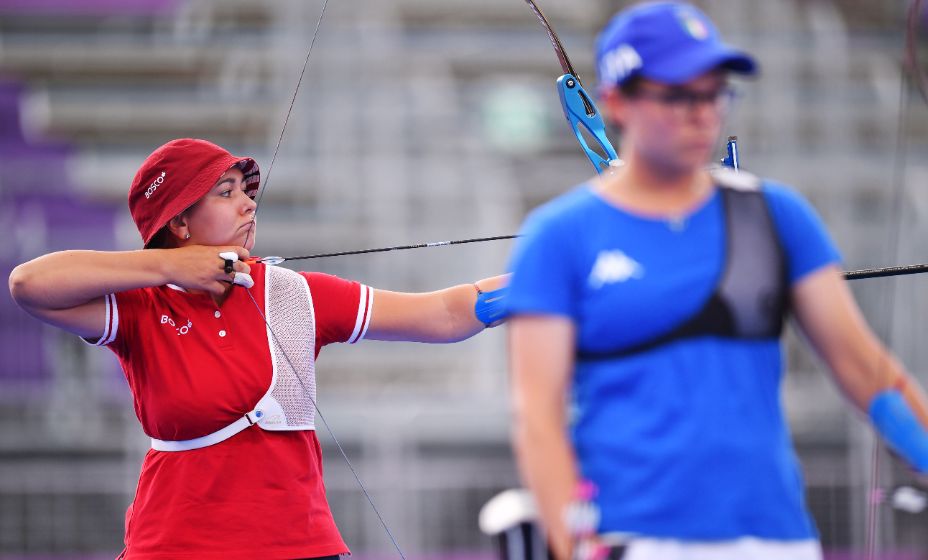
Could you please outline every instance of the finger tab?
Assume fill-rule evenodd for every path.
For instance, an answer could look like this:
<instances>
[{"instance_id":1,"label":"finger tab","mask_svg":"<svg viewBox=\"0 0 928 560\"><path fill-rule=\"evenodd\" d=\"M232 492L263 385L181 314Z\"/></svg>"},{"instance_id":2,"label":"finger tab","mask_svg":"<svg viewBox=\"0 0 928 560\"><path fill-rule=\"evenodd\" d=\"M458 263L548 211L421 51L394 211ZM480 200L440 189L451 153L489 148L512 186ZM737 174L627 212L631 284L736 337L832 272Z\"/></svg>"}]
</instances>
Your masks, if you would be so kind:
<instances>
[{"instance_id":1,"label":"finger tab","mask_svg":"<svg viewBox=\"0 0 928 560\"><path fill-rule=\"evenodd\" d=\"M246 288L250 288L254 286L254 281L249 274L239 272L235 272L234 277L233 284L240 285Z\"/></svg>"}]
</instances>

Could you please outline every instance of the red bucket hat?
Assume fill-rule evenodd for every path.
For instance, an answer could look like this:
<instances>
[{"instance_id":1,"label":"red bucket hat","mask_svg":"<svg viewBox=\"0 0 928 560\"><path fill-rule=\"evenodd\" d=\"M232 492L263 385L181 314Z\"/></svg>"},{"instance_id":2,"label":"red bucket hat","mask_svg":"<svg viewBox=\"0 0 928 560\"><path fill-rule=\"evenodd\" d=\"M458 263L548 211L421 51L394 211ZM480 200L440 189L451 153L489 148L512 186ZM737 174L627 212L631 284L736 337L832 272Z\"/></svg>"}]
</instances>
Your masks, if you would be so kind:
<instances>
[{"instance_id":1,"label":"red bucket hat","mask_svg":"<svg viewBox=\"0 0 928 560\"><path fill-rule=\"evenodd\" d=\"M260 170L254 159L234 156L220 146L204 140L184 138L170 141L155 150L143 163L136 174L129 191L128 202L131 215L146 247L155 235L160 230L175 216L187 209L208 192L216 183L223 173L236 166L243 172L246 187L250 194L257 192L260 182Z\"/></svg>"}]
</instances>

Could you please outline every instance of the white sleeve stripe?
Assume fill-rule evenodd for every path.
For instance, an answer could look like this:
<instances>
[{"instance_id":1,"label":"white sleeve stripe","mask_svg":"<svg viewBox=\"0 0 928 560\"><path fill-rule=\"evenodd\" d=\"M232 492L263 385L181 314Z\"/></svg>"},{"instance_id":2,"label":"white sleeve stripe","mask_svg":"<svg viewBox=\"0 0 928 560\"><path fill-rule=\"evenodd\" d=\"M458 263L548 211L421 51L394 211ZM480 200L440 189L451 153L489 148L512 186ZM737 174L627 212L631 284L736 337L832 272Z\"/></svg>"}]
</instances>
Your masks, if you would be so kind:
<instances>
[{"instance_id":1,"label":"white sleeve stripe","mask_svg":"<svg viewBox=\"0 0 928 560\"><path fill-rule=\"evenodd\" d=\"M353 330L347 341L350 344L357 341L357 337L363 325L363 318L366 305L366 286L362 284L360 287L358 311L356 317L356 322Z\"/></svg>"},{"instance_id":2,"label":"white sleeve stripe","mask_svg":"<svg viewBox=\"0 0 928 560\"><path fill-rule=\"evenodd\" d=\"M84 342L90 345L97 346L102 346L107 344L112 334L112 311L114 306L111 303L112 294L106 294L104 297L105 312L104 319L104 330L101 336L95 339L80 337Z\"/></svg>"},{"instance_id":3,"label":"white sleeve stripe","mask_svg":"<svg viewBox=\"0 0 928 560\"><path fill-rule=\"evenodd\" d=\"M111 306L112 310L111 321L111 333L109 338L106 342L106 344L112 343L115 339L118 332L119 324L119 313L116 296L115 294L111 294Z\"/></svg>"},{"instance_id":4,"label":"white sleeve stripe","mask_svg":"<svg viewBox=\"0 0 928 560\"><path fill-rule=\"evenodd\" d=\"M368 287L367 307L366 312L366 316L362 330L359 336L358 335L358 340L362 340L365 336L371 321L373 304L374 300L374 291L372 288Z\"/></svg>"},{"instance_id":5,"label":"white sleeve stripe","mask_svg":"<svg viewBox=\"0 0 928 560\"><path fill-rule=\"evenodd\" d=\"M107 294L105 298L106 306L106 327L103 335L97 345L104 346L110 344L115 338L118 327L118 308L116 301L115 294Z\"/></svg>"},{"instance_id":6,"label":"white sleeve stripe","mask_svg":"<svg viewBox=\"0 0 928 560\"><path fill-rule=\"evenodd\" d=\"M105 340L109 338L111 330L111 311L110 294L106 294L104 297L105 306L104 329L103 333L94 344L98 346L103 345Z\"/></svg>"},{"instance_id":7,"label":"white sleeve stripe","mask_svg":"<svg viewBox=\"0 0 928 560\"><path fill-rule=\"evenodd\" d=\"M370 289L368 286L361 284L360 289L358 310L354 329L347 341L350 345L358 341L366 330L366 320L368 313L369 301L369 293Z\"/></svg>"}]
</instances>

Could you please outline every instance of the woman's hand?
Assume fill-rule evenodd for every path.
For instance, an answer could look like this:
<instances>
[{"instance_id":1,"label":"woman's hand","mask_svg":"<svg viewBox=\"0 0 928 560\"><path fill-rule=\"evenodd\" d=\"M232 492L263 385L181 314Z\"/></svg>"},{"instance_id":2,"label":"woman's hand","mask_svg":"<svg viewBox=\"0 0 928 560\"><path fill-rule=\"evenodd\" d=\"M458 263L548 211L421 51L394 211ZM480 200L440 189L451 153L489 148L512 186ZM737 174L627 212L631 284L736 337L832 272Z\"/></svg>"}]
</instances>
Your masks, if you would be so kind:
<instances>
[{"instance_id":1,"label":"woman's hand","mask_svg":"<svg viewBox=\"0 0 928 560\"><path fill-rule=\"evenodd\" d=\"M204 291L216 296L222 296L233 282L242 283L242 279L236 280L238 275L246 275L250 281L250 267L245 261L250 255L248 250L239 246L215 246L191 245L181 248L164 250L165 270L170 282L187 290ZM237 260L227 259L221 253L231 253L237 255ZM226 260L231 261L228 267Z\"/></svg>"}]
</instances>

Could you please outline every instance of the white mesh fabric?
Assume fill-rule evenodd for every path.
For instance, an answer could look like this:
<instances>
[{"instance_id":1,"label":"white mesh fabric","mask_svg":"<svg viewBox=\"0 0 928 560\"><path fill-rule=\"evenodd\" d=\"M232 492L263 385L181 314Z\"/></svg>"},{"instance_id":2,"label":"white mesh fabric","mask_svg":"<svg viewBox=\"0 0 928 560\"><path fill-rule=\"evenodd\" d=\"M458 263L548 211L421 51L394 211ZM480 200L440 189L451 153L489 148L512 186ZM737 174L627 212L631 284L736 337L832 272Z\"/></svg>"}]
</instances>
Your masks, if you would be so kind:
<instances>
[{"instance_id":1,"label":"white mesh fabric","mask_svg":"<svg viewBox=\"0 0 928 560\"><path fill-rule=\"evenodd\" d=\"M273 367L273 375L270 389L256 407L264 413L258 425L267 430L314 430L314 421L316 390L314 367L315 335L313 305L307 282L300 274L286 269L268 265L266 269L266 307L267 331Z\"/></svg>"}]
</instances>

